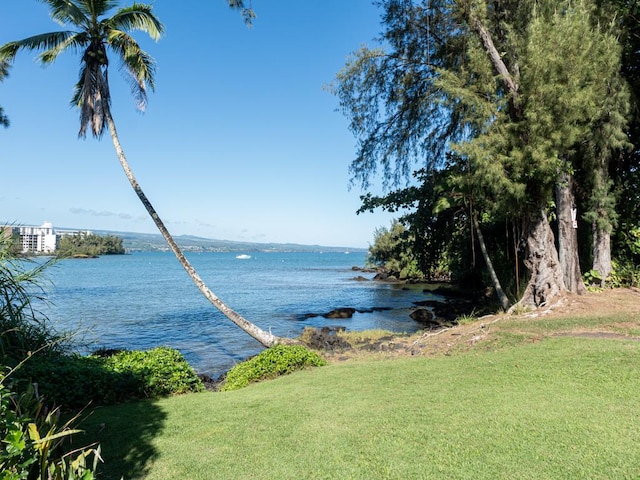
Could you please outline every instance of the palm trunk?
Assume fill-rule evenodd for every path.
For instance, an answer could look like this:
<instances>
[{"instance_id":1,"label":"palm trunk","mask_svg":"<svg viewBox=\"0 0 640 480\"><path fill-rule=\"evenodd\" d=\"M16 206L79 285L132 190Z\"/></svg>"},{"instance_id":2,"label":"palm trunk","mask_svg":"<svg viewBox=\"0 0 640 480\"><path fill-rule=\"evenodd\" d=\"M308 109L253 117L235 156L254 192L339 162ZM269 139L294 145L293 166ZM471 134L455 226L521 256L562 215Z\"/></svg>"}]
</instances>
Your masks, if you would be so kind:
<instances>
[{"instance_id":1,"label":"palm trunk","mask_svg":"<svg viewBox=\"0 0 640 480\"><path fill-rule=\"evenodd\" d=\"M537 218L532 218L527 229L526 248L526 259L524 263L530 272L531 276L522 298L517 304L524 306L539 307L546 304L566 290L555 244L553 232L550 226L544 209L540 209Z\"/></svg>"},{"instance_id":2,"label":"palm trunk","mask_svg":"<svg viewBox=\"0 0 640 480\"><path fill-rule=\"evenodd\" d=\"M474 212L473 217L473 221L482 253L495 290L502 307L505 311L509 309L510 305L510 301L504 292L494 269L485 244L483 236L479 226L479 223L477 219L477 213Z\"/></svg>"},{"instance_id":3,"label":"palm trunk","mask_svg":"<svg viewBox=\"0 0 640 480\"><path fill-rule=\"evenodd\" d=\"M270 347L282 341L282 339L260 328L247 320L224 303L209 289L196 271L188 261L176 243L137 182L129 166L118 138L116 127L108 106L105 110L105 115L115 150L121 165L132 187L171 249L191 279L206 298L222 313L230 320L253 338L266 347Z\"/></svg>"},{"instance_id":4,"label":"palm trunk","mask_svg":"<svg viewBox=\"0 0 640 480\"><path fill-rule=\"evenodd\" d=\"M565 286L568 291L582 295L586 290L582 277L579 263L577 233L577 221L572 210L574 210L573 178L571 174L563 171L560 176L555 188L556 204L558 224L558 253Z\"/></svg>"}]
</instances>

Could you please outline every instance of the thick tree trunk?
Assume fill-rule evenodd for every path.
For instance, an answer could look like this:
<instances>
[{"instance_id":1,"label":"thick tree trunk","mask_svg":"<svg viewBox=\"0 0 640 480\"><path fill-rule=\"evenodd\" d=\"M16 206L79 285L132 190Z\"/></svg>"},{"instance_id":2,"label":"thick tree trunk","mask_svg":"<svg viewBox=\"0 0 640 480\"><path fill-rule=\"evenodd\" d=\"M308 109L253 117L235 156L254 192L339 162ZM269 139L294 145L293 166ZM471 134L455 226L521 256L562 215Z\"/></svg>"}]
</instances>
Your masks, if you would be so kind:
<instances>
[{"instance_id":1,"label":"thick tree trunk","mask_svg":"<svg viewBox=\"0 0 640 480\"><path fill-rule=\"evenodd\" d=\"M611 255L611 233L605 228L599 228L597 222L593 222L593 264L592 268L599 273L601 280L601 287L605 286L606 279L610 276L613 270Z\"/></svg>"},{"instance_id":2,"label":"thick tree trunk","mask_svg":"<svg viewBox=\"0 0 640 480\"><path fill-rule=\"evenodd\" d=\"M517 305L537 308L546 304L566 290L555 244L553 232L550 226L544 209L540 209L537 217L531 219L527 228L525 265L531 273L531 277L522 298Z\"/></svg>"},{"instance_id":3,"label":"thick tree trunk","mask_svg":"<svg viewBox=\"0 0 640 480\"><path fill-rule=\"evenodd\" d=\"M562 172L555 187L556 207L558 223L558 253L560 264L562 270L565 287L568 291L578 294L583 294L587 292L582 277L579 262L579 258L577 234L577 223L573 187L573 176L566 172Z\"/></svg>"},{"instance_id":4,"label":"thick tree trunk","mask_svg":"<svg viewBox=\"0 0 640 480\"><path fill-rule=\"evenodd\" d=\"M592 269L599 272L601 279L601 287L604 287L606 279L610 276L613 270L611 256L611 238L612 222L609 213L605 207L606 201L609 195L607 166L607 162L599 164L595 171L596 179L594 190L600 194L594 208L596 216L592 223L592 246L593 262Z\"/></svg>"},{"instance_id":5,"label":"thick tree trunk","mask_svg":"<svg viewBox=\"0 0 640 480\"><path fill-rule=\"evenodd\" d=\"M189 276L204 296L222 313L235 324L265 347L270 347L285 340L261 329L230 308L223 302L209 289L196 271L188 261L176 243L137 182L129 166L119 141L114 121L109 110L106 110L105 115L115 150L121 165L131 185L173 252Z\"/></svg>"},{"instance_id":6,"label":"thick tree trunk","mask_svg":"<svg viewBox=\"0 0 640 480\"><path fill-rule=\"evenodd\" d=\"M491 262L477 218L477 214L474 212L473 217L474 226L476 230L480 247L496 293L502 307L505 311L509 309L510 305L510 301L504 292L502 288L499 280Z\"/></svg>"}]
</instances>

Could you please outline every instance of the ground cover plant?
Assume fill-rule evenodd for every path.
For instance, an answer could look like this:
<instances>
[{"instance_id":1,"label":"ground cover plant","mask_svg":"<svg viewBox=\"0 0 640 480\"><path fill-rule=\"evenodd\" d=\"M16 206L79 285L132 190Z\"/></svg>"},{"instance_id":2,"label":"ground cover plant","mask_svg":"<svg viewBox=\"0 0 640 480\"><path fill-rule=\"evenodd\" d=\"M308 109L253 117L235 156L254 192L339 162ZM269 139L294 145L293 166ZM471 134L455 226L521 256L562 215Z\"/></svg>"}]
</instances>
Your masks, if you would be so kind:
<instances>
[{"instance_id":1,"label":"ground cover plant","mask_svg":"<svg viewBox=\"0 0 640 480\"><path fill-rule=\"evenodd\" d=\"M420 346L419 340L430 342L439 353L432 355L425 349L413 355L373 355L342 362L332 358L325 368L306 370L231 392L202 393L97 409L84 425L88 440L100 440L105 461L103 478L156 479L181 478L363 478L552 479L563 478L638 478L640 474L640 419L637 414L640 408L640 344L637 335L640 324L640 292L628 290L614 294L628 302L606 315L608 293L569 298L572 314L563 316L554 310L533 312L518 317L494 316L445 331L440 335L424 334L401 340ZM580 309L591 303L604 305L605 310Z\"/></svg>"},{"instance_id":2,"label":"ground cover plant","mask_svg":"<svg viewBox=\"0 0 640 480\"><path fill-rule=\"evenodd\" d=\"M284 375L309 367L326 365L326 361L317 354L300 345L288 345L280 344L269 348L252 358L236 365L228 373L220 390L225 391L236 390L247 386L251 383Z\"/></svg>"}]
</instances>

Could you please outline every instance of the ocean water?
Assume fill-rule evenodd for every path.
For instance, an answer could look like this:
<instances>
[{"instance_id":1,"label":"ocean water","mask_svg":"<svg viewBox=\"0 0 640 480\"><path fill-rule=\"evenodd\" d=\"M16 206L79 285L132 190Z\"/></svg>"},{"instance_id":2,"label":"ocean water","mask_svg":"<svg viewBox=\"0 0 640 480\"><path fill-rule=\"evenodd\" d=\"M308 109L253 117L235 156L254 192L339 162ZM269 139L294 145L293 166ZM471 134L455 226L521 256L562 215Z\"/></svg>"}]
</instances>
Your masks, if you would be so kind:
<instances>
[{"instance_id":1,"label":"ocean water","mask_svg":"<svg viewBox=\"0 0 640 480\"><path fill-rule=\"evenodd\" d=\"M261 351L262 347L233 324L205 299L170 252L137 252L129 255L105 256L95 259L70 259L61 261L48 270L50 303L40 308L58 330L79 332L76 337L81 353L87 353L98 348L146 349L164 345L178 349L198 372L217 376L238 362ZM416 301L441 298L417 288L355 280L356 275L371 279L373 275L352 270L352 266L364 266L364 253L274 253L248 252L250 259L237 259L235 253L191 253L186 256L213 292L233 309L253 323L280 336L296 337L307 326L345 326L349 331L377 328L410 333L421 327L409 317ZM342 306L362 310L383 308L388 310L354 314L352 319L328 320L320 315ZM308 314L319 314L309 319Z\"/></svg>"}]
</instances>

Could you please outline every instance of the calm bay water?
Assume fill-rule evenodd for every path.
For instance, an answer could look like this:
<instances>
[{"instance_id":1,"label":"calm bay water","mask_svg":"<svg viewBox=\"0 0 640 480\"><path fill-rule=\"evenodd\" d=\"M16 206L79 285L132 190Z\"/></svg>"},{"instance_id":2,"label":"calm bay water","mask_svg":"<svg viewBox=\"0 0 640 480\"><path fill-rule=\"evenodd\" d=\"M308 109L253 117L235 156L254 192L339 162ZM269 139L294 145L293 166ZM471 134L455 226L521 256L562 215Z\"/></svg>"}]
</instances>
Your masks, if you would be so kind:
<instances>
[{"instance_id":1,"label":"calm bay water","mask_svg":"<svg viewBox=\"0 0 640 480\"><path fill-rule=\"evenodd\" d=\"M61 261L47 272L52 284L49 297L52 303L43 310L57 329L82 332L82 354L100 348L146 349L166 345L180 350L196 371L216 376L247 357L261 351L261 346L229 321L203 297L170 252L141 252L122 256L105 256L95 259ZM364 254L324 253L252 253L250 259L237 259L235 253L187 253L188 258L212 291L231 307L250 321L277 335L292 337L299 335L306 326L316 327L341 325L350 330L380 328L398 332L415 332L420 326L408 316L415 301L438 298L417 288L409 289L394 285L353 280L358 274L371 279L372 275L352 271L351 267L364 265ZM309 313L322 314L339 307L351 307L362 310L383 307L391 310L368 313L355 313L352 319L329 320L322 317L304 318Z\"/></svg>"}]
</instances>

